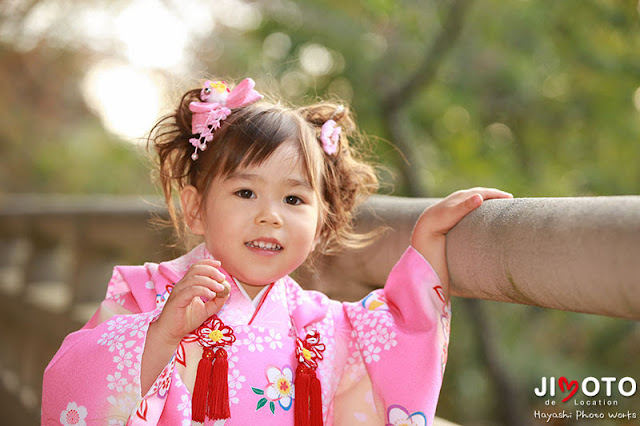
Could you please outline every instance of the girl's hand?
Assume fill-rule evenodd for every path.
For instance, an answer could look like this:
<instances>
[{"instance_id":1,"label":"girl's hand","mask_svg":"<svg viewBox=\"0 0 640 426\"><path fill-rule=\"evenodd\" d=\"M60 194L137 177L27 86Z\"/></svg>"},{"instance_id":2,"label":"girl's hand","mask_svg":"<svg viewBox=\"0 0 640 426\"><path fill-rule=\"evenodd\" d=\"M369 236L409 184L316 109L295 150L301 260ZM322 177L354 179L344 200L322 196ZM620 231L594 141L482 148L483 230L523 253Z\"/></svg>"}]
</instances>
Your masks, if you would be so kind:
<instances>
[{"instance_id":1,"label":"girl's hand","mask_svg":"<svg viewBox=\"0 0 640 426\"><path fill-rule=\"evenodd\" d=\"M158 319L149 325L145 346L142 356L140 380L142 395L146 394L166 364L172 357L179 343L185 335L197 328L208 318L221 309L229 295L229 284L224 282L225 276L217 269L222 265L216 260L204 259L193 264L185 275L174 287Z\"/></svg>"},{"instance_id":2,"label":"girl's hand","mask_svg":"<svg viewBox=\"0 0 640 426\"><path fill-rule=\"evenodd\" d=\"M511 194L497 189L487 188L473 188L471 189L457 191L426 209L417 221L412 234L411 244L431 265L440 279L442 287L447 298L449 294L449 278L445 252L446 234L452 228L466 215L481 205L484 200L500 198L514 198Z\"/></svg>"},{"instance_id":3,"label":"girl's hand","mask_svg":"<svg viewBox=\"0 0 640 426\"><path fill-rule=\"evenodd\" d=\"M218 260L204 259L193 264L185 275L173 288L158 320L154 323L156 328L160 331L165 343L177 346L184 336L198 327L208 318L216 313L221 309L229 295L228 290L229 284L225 282L225 275L217 269L222 265Z\"/></svg>"}]
</instances>

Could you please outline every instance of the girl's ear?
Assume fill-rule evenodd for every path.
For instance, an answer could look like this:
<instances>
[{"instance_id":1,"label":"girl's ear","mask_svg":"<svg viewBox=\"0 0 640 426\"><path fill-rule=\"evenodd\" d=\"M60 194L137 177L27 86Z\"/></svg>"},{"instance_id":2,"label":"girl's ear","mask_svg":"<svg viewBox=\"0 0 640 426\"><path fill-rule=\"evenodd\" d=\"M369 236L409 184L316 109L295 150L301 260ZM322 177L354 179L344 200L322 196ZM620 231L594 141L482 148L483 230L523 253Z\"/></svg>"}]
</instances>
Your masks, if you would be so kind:
<instances>
[{"instance_id":1,"label":"girl's ear","mask_svg":"<svg viewBox=\"0 0 640 426\"><path fill-rule=\"evenodd\" d=\"M180 192L181 206L187 226L189 227L190 231L197 235L204 235L204 225L201 212L201 204L202 198L197 189L191 185L187 185Z\"/></svg>"}]
</instances>

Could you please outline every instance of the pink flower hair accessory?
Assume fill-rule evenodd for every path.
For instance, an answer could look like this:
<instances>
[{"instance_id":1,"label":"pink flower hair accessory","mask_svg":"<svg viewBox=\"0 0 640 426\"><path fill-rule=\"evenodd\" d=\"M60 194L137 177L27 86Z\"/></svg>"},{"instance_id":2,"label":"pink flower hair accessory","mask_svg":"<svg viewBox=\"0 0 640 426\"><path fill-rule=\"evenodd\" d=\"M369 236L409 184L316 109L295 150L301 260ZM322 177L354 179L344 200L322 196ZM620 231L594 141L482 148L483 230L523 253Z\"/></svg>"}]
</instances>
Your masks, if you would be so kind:
<instances>
[{"instance_id":1,"label":"pink flower hair accessory","mask_svg":"<svg viewBox=\"0 0 640 426\"><path fill-rule=\"evenodd\" d=\"M338 107L328 120L325 122L321 128L321 133L320 138L324 152L329 155L333 155L337 152L340 138L341 130L342 130L332 118L337 114L341 114L344 110L344 106L340 105Z\"/></svg>"},{"instance_id":2,"label":"pink flower hair accessory","mask_svg":"<svg viewBox=\"0 0 640 426\"><path fill-rule=\"evenodd\" d=\"M192 133L197 136L189 139L190 144L196 148L191 157L194 161L198 159L198 150L203 151L207 149L207 143L213 139L213 133L220 128L222 122L231 114L231 110L249 105L263 98L261 94L254 89L256 83L250 78L246 78L231 90L225 81L206 81L204 86L200 93L201 102L191 102L188 107L192 113Z\"/></svg>"}]
</instances>

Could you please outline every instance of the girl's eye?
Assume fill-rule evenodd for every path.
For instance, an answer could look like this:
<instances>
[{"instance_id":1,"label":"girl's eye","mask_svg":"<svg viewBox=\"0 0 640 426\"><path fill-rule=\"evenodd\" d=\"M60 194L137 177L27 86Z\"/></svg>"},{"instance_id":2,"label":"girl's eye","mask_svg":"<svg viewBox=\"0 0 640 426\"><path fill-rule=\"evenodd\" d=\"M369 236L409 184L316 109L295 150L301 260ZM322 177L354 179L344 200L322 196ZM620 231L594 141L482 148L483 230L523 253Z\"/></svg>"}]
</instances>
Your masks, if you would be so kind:
<instances>
[{"instance_id":1,"label":"girl's eye","mask_svg":"<svg viewBox=\"0 0 640 426\"><path fill-rule=\"evenodd\" d=\"M247 199L254 198L254 192L248 189L243 189L235 192L241 198Z\"/></svg>"},{"instance_id":2,"label":"girl's eye","mask_svg":"<svg viewBox=\"0 0 640 426\"><path fill-rule=\"evenodd\" d=\"M303 201L298 197L297 196L289 195L291 196L286 196L284 199L285 204L296 205L302 204Z\"/></svg>"}]
</instances>

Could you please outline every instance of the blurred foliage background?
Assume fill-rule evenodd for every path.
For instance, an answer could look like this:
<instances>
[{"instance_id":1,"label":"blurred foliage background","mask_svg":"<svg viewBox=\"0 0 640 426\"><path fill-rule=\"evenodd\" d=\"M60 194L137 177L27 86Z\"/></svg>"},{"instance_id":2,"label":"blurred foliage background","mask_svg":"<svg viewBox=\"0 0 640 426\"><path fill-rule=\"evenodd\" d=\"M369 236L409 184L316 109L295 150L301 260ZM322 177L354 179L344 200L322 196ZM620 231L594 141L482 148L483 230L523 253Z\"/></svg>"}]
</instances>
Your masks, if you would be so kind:
<instances>
[{"instance_id":1,"label":"blurred foliage background","mask_svg":"<svg viewBox=\"0 0 640 426\"><path fill-rule=\"evenodd\" d=\"M353 106L363 130L372 137L377 155L387 169L382 178L392 185L394 195L439 197L466 186L496 186L520 197L621 195L640 193L640 5L630 1L580 0L557 1L437 0L192 1L164 0L5 0L0 6L0 192L144 194L155 193L145 155L145 134L160 115L169 111L183 90L199 86L202 79L213 76L237 80L251 75L260 89L279 93L296 104L337 96ZM532 392L542 376L601 377L640 377L640 327L634 322L501 304L459 301L453 326L450 359L438 415L467 425L527 424L544 401ZM621 402L621 407L638 408L637 397Z\"/></svg>"}]
</instances>

